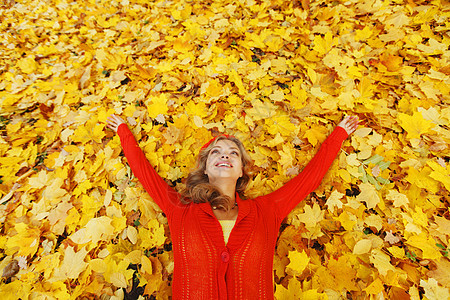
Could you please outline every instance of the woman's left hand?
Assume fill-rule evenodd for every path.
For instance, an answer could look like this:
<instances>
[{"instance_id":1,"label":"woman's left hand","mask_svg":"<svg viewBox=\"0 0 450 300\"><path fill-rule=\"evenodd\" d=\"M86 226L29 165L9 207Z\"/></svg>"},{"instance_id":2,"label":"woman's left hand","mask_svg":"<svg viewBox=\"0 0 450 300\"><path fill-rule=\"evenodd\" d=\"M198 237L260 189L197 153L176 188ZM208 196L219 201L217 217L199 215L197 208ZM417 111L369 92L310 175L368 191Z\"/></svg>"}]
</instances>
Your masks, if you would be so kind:
<instances>
[{"instance_id":1,"label":"woman's left hand","mask_svg":"<svg viewBox=\"0 0 450 300\"><path fill-rule=\"evenodd\" d=\"M349 135L354 132L357 128L358 126L359 118L356 116L347 116L337 125L345 129L348 135Z\"/></svg>"}]
</instances>

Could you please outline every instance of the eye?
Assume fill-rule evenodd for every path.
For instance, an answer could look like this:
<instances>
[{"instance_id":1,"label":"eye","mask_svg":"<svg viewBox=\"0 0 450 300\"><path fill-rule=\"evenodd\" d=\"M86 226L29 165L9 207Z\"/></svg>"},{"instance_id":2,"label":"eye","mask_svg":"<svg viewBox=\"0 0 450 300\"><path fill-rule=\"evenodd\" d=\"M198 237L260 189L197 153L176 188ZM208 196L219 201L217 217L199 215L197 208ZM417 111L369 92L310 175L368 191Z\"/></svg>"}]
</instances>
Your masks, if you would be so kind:
<instances>
[{"instance_id":1,"label":"eye","mask_svg":"<svg viewBox=\"0 0 450 300\"><path fill-rule=\"evenodd\" d=\"M239 153L236 151L232 151L231 154L238 156L239 156Z\"/></svg>"},{"instance_id":2,"label":"eye","mask_svg":"<svg viewBox=\"0 0 450 300\"><path fill-rule=\"evenodd\" d=\"M215 154L220 152L216 149L213 149L211 152L211 154Z\"/></svg>"}]
</instances>

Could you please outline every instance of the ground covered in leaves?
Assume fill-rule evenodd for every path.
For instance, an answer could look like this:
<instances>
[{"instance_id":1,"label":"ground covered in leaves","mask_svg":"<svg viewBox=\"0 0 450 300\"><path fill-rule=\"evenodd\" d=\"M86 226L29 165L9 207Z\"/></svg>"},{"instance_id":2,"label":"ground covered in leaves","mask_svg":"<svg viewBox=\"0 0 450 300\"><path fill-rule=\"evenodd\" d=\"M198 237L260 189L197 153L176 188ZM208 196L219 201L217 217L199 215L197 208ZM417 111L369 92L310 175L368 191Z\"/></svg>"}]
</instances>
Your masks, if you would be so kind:
<instances>
[{"instance_id":1,"label":"ground covered in leaves","mask_svg":"<svg viewBox=\"0 0 450 300\"><path fill-rule=\"evenodd\" d=\"M449 237L450 233L449 196L450 191L449 22L450 6L448 1L397 0L271 1L248 0L198 1L97 0L70 2L63 0L25 1L6 1L1 3L0 62L0 241L1 299L57 299L130 298L169 299L173 262L167 220L130 172L123 157L118 137L104 125L111 112L125 117L155 169L177 188L181 188L201 145L221 131L242 139L255 162L254 178L247 192L249 197L270 193L298 173L345 114L358 115L364 122L348 141L319 188L292 212L281 230L274 260L275 295L277 299L449 299L450 287Z\"/></svg>"}]
</instances>

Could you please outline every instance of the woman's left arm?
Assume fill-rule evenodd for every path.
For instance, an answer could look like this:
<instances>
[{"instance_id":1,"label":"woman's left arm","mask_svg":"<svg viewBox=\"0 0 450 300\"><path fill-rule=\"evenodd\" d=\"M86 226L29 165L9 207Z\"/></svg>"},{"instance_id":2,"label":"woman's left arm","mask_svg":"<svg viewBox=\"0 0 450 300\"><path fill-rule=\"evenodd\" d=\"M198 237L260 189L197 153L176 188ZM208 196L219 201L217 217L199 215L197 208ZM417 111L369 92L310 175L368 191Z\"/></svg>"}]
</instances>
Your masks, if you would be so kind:
<instances>
[{"instance_id":1,"label":"woman's left arm","mask_svg":"<svg viewBox=\"0 0 450 300\"><path fill-rule=\"evenodd\" d=\"M275 203L277 216L280 222L310 193L318 187L326 173L335 159L341 147L342 143L349 135L355 131L358 125L358 117L354 116L347 116L341 121L335 129L322 144L318 152L302 171L295 177L279 189L263 197Z\"/></svg>"}]
</instances>

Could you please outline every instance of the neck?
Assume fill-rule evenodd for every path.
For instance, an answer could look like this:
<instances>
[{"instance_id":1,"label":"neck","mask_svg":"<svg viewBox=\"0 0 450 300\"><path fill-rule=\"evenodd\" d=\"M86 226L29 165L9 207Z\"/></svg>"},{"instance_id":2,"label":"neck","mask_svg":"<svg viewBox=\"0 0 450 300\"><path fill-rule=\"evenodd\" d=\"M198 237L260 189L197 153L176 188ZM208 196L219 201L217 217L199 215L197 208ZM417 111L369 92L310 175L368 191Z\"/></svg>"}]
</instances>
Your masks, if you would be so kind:
<instances>
[{"instance_id":1,"label":"neck","mask_svg":"<svg viewBox=\"0 0 450 300\"><path fill-rule=\"evenodd\" d=\"M229 199L228 208L232 208L234 206L236 199L236 195L235 197L236 191L236 182L222 181L218 182L209 182L218 188L222 194L229 197Z\"/></svg>"}]
</instances>

